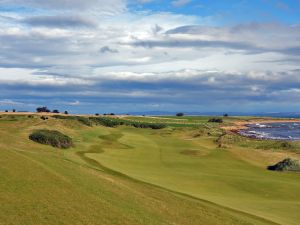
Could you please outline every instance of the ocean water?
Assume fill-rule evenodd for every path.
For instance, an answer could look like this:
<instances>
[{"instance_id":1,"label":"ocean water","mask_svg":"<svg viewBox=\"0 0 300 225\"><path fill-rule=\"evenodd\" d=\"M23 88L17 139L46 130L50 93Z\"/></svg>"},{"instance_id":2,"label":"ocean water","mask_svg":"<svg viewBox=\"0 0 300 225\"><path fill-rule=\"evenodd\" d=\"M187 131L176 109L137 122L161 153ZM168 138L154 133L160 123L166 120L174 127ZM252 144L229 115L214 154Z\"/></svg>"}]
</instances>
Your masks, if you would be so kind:
<instances>
[{"instance_id":1,"label":"ocean water","mask_svg":"<svg viewBox=\"0 0 300 225\"><path fill-rule=\"evenodd\" d=\"M239 131L241 135L260 139L264 139L283 140L300 140L300 123L298 122L288 122L284 123L263 123L251 124L247 125L248 129L243 130Z\"/></svg>"}]
</instances>

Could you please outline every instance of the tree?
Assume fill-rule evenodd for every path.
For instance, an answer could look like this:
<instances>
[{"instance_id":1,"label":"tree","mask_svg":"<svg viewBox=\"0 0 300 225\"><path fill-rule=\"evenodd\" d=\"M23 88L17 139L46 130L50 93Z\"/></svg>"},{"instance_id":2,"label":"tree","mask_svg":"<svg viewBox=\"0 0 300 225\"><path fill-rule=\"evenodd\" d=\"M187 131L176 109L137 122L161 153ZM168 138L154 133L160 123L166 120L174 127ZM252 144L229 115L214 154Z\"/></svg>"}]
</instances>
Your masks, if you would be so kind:
<instances>
[{"instance_id":1,"label":"tree","mask_svg":"<svg viewBox=\"0 0 300 225\"><path fill-rule=\"evenodd\" d=\"M5 112L8 112L8 110L5 110Z\"/></svg>"},{"instance_id":2,"label":"tree","mask_svg":"<svg viewBox=\"0 0 300 225\"><path fill-rule=\"evenodd\" d=\"M228 117L228 114L226 113L222 116L227 117Z\"/></svg>"},{"instance_id":3,"label":"tree","mask_svg":"<svg viewBox=\"0 0 300 225\"><path fill-rule=\"evenodd\" d=\"M96 113L95 116L99 116L99 113Z\"/></svg>"},{"instance_id":4,"label":"tree","mask_svg":"<svg viewBox=\"0 0 300 225\"><path fill-rule=\"evenodd\" d=\"M55 109L51 112L54 113L59 113L59 110Z\"/></svg>"},{"instance_id":5,"label":"tree","mask_svg":"<svg viewBox=\"0 0 300 225\"><path fill-rule=\"evenodd\" d=\"M13 109L12 112L16 112L16 109Z\"/></svg>"},{"instance_id":6,"label":"tree","mask_svg":"<svg viewBox=\"0 0 300 225\"><path fill-rule=\"evenodd\" d=\"M44 106L45 107L39 107L35 110L39 113L46 112L47 113L51 112L48 108Z\"/></svg>"},{"instance_id":7,"label":"tree","mask_svg":"<svg viewBox=\"0 0 300 225\"><path fill-rule=\"evenodd\" d=\"M67 114L65 115L69 114L68 111L65 111L64 114Z\"/></svg>"},{"instance_id":8,"label":"tree","mask_svg":"<svg viewBox=\"0 0 300 225\"><path fill-rule=\"evenodd\" d=\"M180 112L175 115L179 117L185 116L184 115L184 113Z\"/></svg>"}]
</instances>

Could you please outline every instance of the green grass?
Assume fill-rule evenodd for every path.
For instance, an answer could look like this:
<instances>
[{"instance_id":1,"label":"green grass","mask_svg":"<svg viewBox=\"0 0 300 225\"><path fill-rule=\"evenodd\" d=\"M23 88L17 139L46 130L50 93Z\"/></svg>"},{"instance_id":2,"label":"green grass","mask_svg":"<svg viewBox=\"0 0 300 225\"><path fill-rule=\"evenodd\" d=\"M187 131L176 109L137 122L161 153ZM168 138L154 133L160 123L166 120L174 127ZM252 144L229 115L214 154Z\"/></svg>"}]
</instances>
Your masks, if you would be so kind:
<instances>
[{"instance_id":1,"label":"green grass","mask_svg":"<svg viewBox=\"0 0 300 225\"><path fill-rule=\"evenodd\" d=\"M180 224L276 224L299 224L300 195L299 197L300 180L298 173L281 173L269 171L263 167L243 159L237 154L245 150L237 144L227 149L218 149L215 141L220 132L216 126L207 126L203 119L201 127L168 127L161 130L145 129L123 126L112 128L100 126L87 126L77 120L67 120L51 118L44 121L38 118L16 117L12 119L6 116L0 119L0 223L7 225L30 224L75 224ZM28 135L39 129L54 129L73 138L75 147L65 151L57 151L53 147L36 143L29 140Z\"/></svg>"},{"instance_id":2,"label":"green grass","mask_svg":"<svg viewBox=\"0 0 300 225\"><path fill-rule=\"evenodd\" d=\"M256 215L279 223L288 224L297 224L300 220L300 216L298 212L300 208L300 195L298 191L300 187L300 183L299 174L287 173L275 173L266 170L267 163L264 167L258 167L236 158L224 149L220 150L213 145L214 141L211 137L202 137L195 140L185 140L172 135L167 138L159 133L155 133L144 130L138 133L134 130L126 128L121 129L122 137L114 141L115 145L112 147L104 139L101 154L95 153L90 153L86 155L107 167L123 173L142 181L147 182L169 189L184 193L222 205ZM193 150L198 152L197 156L181 153L186 150ZM112 133L112 138L117 134ZM120 146L116 145L117 140Z\"/></svg>"}]
</instances>

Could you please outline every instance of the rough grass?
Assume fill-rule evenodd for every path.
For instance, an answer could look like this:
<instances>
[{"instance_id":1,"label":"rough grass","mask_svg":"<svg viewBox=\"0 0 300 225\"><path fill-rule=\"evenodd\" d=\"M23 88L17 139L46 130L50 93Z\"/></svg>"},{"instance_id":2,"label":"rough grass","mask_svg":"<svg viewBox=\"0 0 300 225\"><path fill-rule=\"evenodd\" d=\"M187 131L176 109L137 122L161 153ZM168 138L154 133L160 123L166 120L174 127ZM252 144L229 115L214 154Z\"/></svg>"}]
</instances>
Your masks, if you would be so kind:
<instances>
[{"instance_id":1,"label":"rough grass","mask_svg":"<svg viewBox=\"0 0 300 225\"><path fill-rule=\"evenodd\" d=\"M55 115L51 117L58 119L70 120L74 120L79 122L87 126L92 126L92 122L89 119L89 118L78 116L67 116L59 115Z\"/></svg>"},{"instance_id":2,"label":"rough grass","mask_svg":"<svg viewBox=\"0 0 300 225\"><path fill-rule=\"evenodd\" d=\"M234 133L226 132L228 133L224 133L217 139L217 143L221 146L224 147L233 146L237 146L262 150L266 150L279 151L283 150L287 151L300 152L300 142L296 142L277 140L265 140L253 139L241 136Z\"/></svg>"},{"instance_id":3,"label":"rough grass","mask_svg":"<svg viewBox=\"0 0 300 225\"><path fill-rule=\"evenodd\" d=\"M62 148L64 149L69 148L73 146L73 142L71 138L68 136L58 131L54 130L48 130L44 129L46 130L37 130L33 132L33 133L29 135L29 139L36 142L41 144L50 145L57 148Z\"/></svg>"}]
</instances>

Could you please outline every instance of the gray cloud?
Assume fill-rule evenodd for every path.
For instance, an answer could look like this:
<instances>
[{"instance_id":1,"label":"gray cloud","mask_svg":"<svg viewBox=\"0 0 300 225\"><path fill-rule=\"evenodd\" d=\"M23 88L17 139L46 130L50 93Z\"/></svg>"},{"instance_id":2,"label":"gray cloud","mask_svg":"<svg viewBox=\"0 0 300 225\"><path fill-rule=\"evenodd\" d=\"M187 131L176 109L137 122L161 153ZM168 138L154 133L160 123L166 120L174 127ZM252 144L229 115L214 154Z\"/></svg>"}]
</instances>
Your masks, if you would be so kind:
<instances>
[{"instance_id":1,"label":"gray cloud","mask_svg":"<svg viewBox=\"0 0 300 225\"><path fill-rule=\"evenodd\" d=\"M102 53L116 53L120 52L116 49L113 49L108 46L103 46L102 49L101 47L99 51Z\"/></svg>"},{"instance_id":2,"label":"gray cloud","mask_svg":"<svg viewBox=\"0 0 300 225\"><path fill-rule=\"evenodd\" d=\"M13 96L21 102L27 99L31 99L32 103L42 100L50 102L60 101L71 102L80 102L80 104L72 104L79 107L87 103L118 104L121 109L123 105L134 104L158 104L165 105L172 104L182 108L182 105L198 106L198 110L214 110L218 108L219 104L234 104L240 107L251 105L267 104L270 102L276 102L278 108L278 102L282 101L286 104L300 102L300 78L298 70L278 73L266 72L255 73L251 72L242 74L218 71L182 70L162 73L154 73L146 78L140 74L134 74L125 79L121 76L116 76L112 77L108 74L99 77L89 78L84 78L87 82L75 82L70 78L66 78L65 82L59 84L48 82L39 83L19 81L15 82L0 82L0 86L3 99L10 99L9 96ZM71 105L66 103L66 107ZM96 105L94 110L97 110Z\"/></svg>"},{"instance_id":3,"label":"gray cloud","mask_svg":"<svg viewBox=\"0 0 300 225\"><path fill-rule=\"evenodd\" d=\"M140 41L138 40L134 42L133 43L134 46L139 46L149 48L159 47L174 48L222 48L235 49L248 51L253 52L261 52L263 49L257 47L248 43L242 42L217 41L198 40L194 39L195 40L179 39L165 39L163 40L150 40Z\"/></svg>"},{"instance_id":4,"label":"gray cloud","mask_svg":"<svg viewBox=\"0 0 300 225\"><path fill-rule=\"evenodd\" d=\"M300 56L300 39L296 37L300 34L300 27L295 25L293 26L286 26L279 24L263 24L254 23L250 24L246 24L229 27L219 27L197 26L181 26L165 32L165 34L155 38L156 39L139 39L132 41L131 45L140 47L151 48L159 47L170 48L223 48L243 51L248 54L252 54L272 52L290 55L295 55ZM272 42L268 41L271 37Z\"/></svg>"},{"instance_id":5,"label":"gray cloud","mask_svg":"<svg viewBox=\"0 0 300 225\"><path fill-rule=\"evenodd\" d=\"M32 26L49 27L54 27L69 28L88 27L95 27L95 23L91 21L81 17L77 16L37 16L33 17L25 18L22 22L27 24L28 25Z\"/></svg>"}]
</instances>

